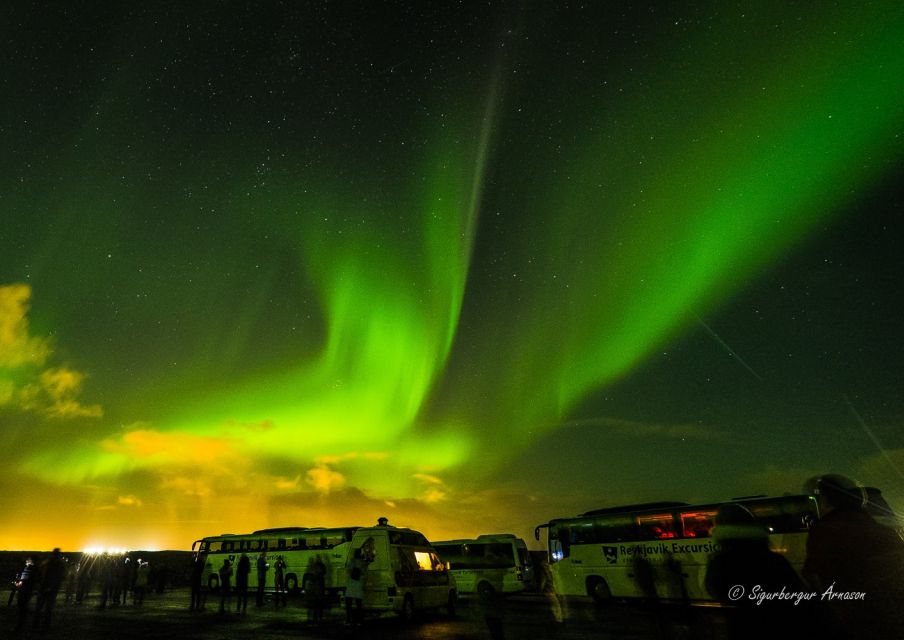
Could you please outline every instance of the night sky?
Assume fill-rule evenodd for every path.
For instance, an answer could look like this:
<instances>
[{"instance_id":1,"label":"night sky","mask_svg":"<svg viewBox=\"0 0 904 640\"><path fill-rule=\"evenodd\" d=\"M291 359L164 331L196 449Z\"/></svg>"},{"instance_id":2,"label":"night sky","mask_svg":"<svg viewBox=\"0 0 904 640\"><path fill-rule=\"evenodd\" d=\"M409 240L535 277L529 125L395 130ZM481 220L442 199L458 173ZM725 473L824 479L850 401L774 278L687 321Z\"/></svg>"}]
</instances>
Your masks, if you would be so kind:
<instances>
[{"instance_id":1,"label":"night sky","mask_svg":"<svg viewBox=\"0 0 904 640\"><path fill-rule=\"evenodd\" d=\"M0 479L0 549L100 546L183 549L204 535L271 527L368 525L383 515L437 539L509 531L528 537L536 524L594 508L646 500L718 500L740 495L798 492L808 477L831 470L877 487L904 509L904 218L904 6L889 2L624 3L89 2L5 3L0 11L4 68L0 78L0 431L5 470Z\"/></svg>"}]
</instances>

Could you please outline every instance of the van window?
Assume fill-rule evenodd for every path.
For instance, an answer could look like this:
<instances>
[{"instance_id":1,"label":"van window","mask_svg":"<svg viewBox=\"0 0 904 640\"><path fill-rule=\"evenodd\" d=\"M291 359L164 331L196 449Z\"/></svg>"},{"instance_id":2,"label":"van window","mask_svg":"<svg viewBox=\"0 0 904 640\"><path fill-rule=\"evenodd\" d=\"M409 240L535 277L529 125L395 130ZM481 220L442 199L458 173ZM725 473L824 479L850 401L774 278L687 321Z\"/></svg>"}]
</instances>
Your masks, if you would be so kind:
<instances>
[{"instance_id":1,"label":"van window","mask_svg":"<svg viewBox=\"0 0 904 640\"><path fill-rule=\"evenodd\" d=\"M418 569L428 571L433 570L433 564L431 560L431 554L421 551L415 551L414 553L415 559Z\"/></svg>"}]
</instances>

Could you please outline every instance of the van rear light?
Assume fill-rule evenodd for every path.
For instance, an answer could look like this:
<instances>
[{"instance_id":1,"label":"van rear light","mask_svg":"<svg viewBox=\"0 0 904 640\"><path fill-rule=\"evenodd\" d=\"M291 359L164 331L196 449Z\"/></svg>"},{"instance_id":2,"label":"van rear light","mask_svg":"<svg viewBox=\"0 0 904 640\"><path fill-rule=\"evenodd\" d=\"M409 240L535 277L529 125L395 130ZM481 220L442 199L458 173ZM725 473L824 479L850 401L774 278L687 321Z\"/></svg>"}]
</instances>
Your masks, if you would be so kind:
<instances>
[{"instance_id":1,"label":"van rear light","mask_svg":"<svg viewBox=\"0 0 904 640\"><path fill-rule=\"evenodd\" d=\"M389 586L387 589L387 595L390 597L395 597L397 594L397 590L395 586Z\"/></svg>"}]
</instances>

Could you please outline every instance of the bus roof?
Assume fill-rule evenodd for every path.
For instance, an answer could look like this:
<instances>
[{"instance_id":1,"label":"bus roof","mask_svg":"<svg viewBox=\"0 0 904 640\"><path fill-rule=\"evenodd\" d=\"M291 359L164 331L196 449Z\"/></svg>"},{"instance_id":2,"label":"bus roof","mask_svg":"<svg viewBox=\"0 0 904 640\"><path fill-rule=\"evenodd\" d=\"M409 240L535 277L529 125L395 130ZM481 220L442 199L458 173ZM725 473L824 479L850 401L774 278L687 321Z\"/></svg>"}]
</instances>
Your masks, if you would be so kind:
<instances>
[{"instance_id":1,"label":"bus roof","mask_svg":"<svg viewBox=\"0 0 904 640\"><path fill-rule=\"evenodd\" d=\"M781 496L764 496L694 504L683 502L665 502L643 503L631 505L619 506L589 511L577 516L555 518L544 525L539 525L537 529L559 522L588 520L599 516L636 513L641 514L659 511L716 510L723 505L735 503L750 505L763 504L774 502L791 502L797 500L809 501L814 500L813 496L805 494L797 494Z\"/></svg>"},{"instance_id":2,"label":"bus roof","mask_svg":"<svg viewBox=\"0 0 904 640\"><path fill-rule=\"evenodd\" d=\"M689 506L691 505L687 502L671 501L662 501L658 502L641 503L637 504L596 509L580 514L580 517L600 515L630 511L642 511L668 509Z\"/></svg>"},{"instance_id":3,"label":"bus roof","mask_svg":"<svg viewBox=\"0 0 904 640\"><path fill-rule=\"evenodd\" d=\"M501 534L482 534L476 537L478 538L459 539L439 541L435 541L431 542L434 546L439 545L484 543L499 542L516 542L521 539L514 534L508 533Z\"/></svg>"},{"instance_id":4,"label":"bus roof","mask_svg":"<svg viewBox=\"0 0 904 640\"><path fill-rule=\"evenodd\" d=\"M254 531L251 535L282 533L292 533L296 532L301 533L312 533L336 531L356 530L360 527L354 526L348 526L346 527L291 527L269 528Z\"/></svg>"}]
</instances>

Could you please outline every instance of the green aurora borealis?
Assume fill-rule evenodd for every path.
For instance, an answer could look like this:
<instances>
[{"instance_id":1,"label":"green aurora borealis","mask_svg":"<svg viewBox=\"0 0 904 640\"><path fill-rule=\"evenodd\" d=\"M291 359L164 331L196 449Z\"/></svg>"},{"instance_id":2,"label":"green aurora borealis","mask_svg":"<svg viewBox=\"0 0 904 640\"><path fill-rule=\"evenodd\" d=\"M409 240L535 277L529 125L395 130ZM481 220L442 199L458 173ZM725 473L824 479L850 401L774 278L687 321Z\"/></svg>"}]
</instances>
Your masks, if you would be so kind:
<instances>
[{"instance_id":1,"label":"green aurora borealis","mask_svg":"<svg viewBox=\"0 0 904 640\"><path fill-rule=\"evenodd\" d=\"M904 95L904 10L894 2L855 4L762 3L745 9L718 4L680 9L487 9L393 8L380 18L341 8L314 10L274 3L254 10L140 9L55 8L46 16L8 8L4 37L16 48L2 112L2 256L0 260L0 435L17 473L4 479L4 526L29 513L43 534L4 527L3 548L101 543L181 548L201 535L250 527L365 523L382 514L436 536L475 535L487 527L522 533L545 519L627 499L719 499L731 493L792 490L791 478L834 468L904 496L904 476L877 463L871 441L849 448L817 443L789 462L781 457L821 430L858 430L853 418L837 411L840 394L870 381L845 382L848 359L876 353L858 341L836 346L830 385L796 387L794 365L762 371L767 352L725 352L760 329L746 329L733 310L763 278L786 277L788 262L853 220L900 172ZM874 426L883 438L900 430L902 410L898 397L880 398ZM843 311L823 315L790 338L798 346L837 333L822 327L854 316ZM693 479L657 484L656 474L694 460ZM685 395L690 380L726 372L720 386ZM660 369L657 358L684 350L689 369ZM76 512L86 515L62 543L53 533ZM891 319L899 300L862 312ZM880 215L900 217L900 205L880 199ZM876 274L855 274L857 287Z\"/></svg>"}]
</instances>

